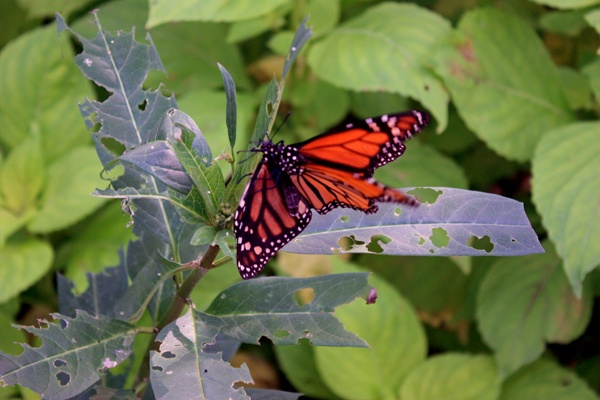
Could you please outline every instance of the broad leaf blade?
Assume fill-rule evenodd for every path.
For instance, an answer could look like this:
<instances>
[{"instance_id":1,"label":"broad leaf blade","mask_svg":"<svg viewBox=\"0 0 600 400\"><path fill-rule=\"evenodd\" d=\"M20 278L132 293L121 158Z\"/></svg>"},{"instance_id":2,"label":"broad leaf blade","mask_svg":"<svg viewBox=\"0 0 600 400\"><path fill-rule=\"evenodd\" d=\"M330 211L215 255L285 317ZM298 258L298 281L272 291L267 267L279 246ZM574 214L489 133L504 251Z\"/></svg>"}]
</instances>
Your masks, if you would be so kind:
<instances>
[{"instance_id":1,"label":"broad leaf blade","mask_svg":"<svg viewBox=\"0 0 600 400\"><path fill-rule=\"evenodd\" d=\"M454 353L449 353L439 356L434 356L415 368L402 385L399 397L405 400L437 400L450 399L473 400L497 400L500 394L502 381L493 357L486 355L473 355Z\"/></svg>"},{"instance_id":2,"label":"broad leaf blade","mask_svg":"<svg viewBox=\"0 0 600 400\"><path fill-rule=\"evenodd\" d=\"M27 331L41 338L43 343L41 347L35 349L25 344L23 353L18 356L7 355L0 353L0 382L6 385L20 384L34 391L44 398L67 399L80 393L100 379L102 372L119 364L129 356L136 333L136 327L124 322L100 315L94 316L80 310L74 319L57 314L53 314L54 319L60 319L61 323L53 324L49 323L46 328L22 327Z\"/></svg>"},{"instance_id":3,"label":"broad leaf blade","mask_svg":"<svg viewBox=\"0 0 600 400\"><path fill-rule=\"evenodd\" d=\"M449 21L426 9L412 4L399 4L385 3L371 8L365 13L341 26L311 48L307 61L319 78L341 87L356 91L376 91L383 90L411 97L421 102L438 120L438 131L444 130L447 123L447 112L448 94L439 79L430 69L428 65L436 47L450 34L451 28Z\"/></svg>"},{"instance_id":4,"label":"broad leaf blade","mask_svg":"<svg viewBox=\"0 0 600 400\"><path fill-rule=\"evenodd\" d=\"M217 317L190 310L185 315L165 327L157 336L157 341L162 341L159 352L153 352L151 359L151 371L150 378L154 395L157 400L178 398L183 399L200 399L204 400L221 399L248 400L242 389L233 389L233 383L240 382L252 383L252 379L246 365L236 369L222 360L221 353L212 353L204 352L204 346L213 342L224 323Z\"/></svg>"},{"instance_id":5,"label":"broad leaf blade","mask_svg":"<svg viewBox=\"0 0 600 400\"><path fill-rule=\"evenodd\" d=\"M532 165L533 174L532 185L533 199L542 217L543 222L562 259L569 280L577 292L581 294L581 284L587 274L600 264L600 188L600 142L598 138L599 122L573 124L554 130L543 137L535 153Z\"/></svg>"},{"instance_id":6,"label":"broad leaf blade","mask_svg":"<svg viewBox=\"0 0 600 400\"><path fill-rule=\"evenodd\" d=\"M370 252L364 245L370 243L373 235L383 235L392 240L387 243L382 243L383 254L406 255L434 255L441 256L464 255L520 255L544 252L527 218L522 203L502 196L479 192L448 188L415 189L418 198L423 193L432 193L437 197L433 204L421 204L417 207L410 207L387 203L379 204L380 209L376 214L367 215L362 212L338 208L323 216L314 213L312 221L303 233L286 245L282 250L291 252L309 254L331 254L345 252ZM469 243L480 240L491 241L492 249L478 249ZM339 239L350 236L355 245L350 249L340 246ZM441 240L435 240L438 234Z\"/></svg>"},{"instance_id":7,"label":"broad leaf blade","mask_svg":"<svg viewBox=\"0 0 600 400\"><path fill-rule=\"evenodd\" d=\"M516 17L495 9L477 9L464 15L451 42L436 54L436 71L443 77L458 110L468 127L498 153L511 160L524 161L531 159L535 145L543 134L552 128L566 124L574 118L563 90L558 70L536 32L525 22Z\"/></svg>"},{"instance_id":8,"label":"broad leaf blade","mask_svg":"<svg viewBox=\"0 0 600 400\"><path fill-rule=\"evenodd\" d=\"M223 334L243 342L256 344L262 336L268 337L277 345L297 344L299 339L307 338L315 345L342 346L352 346L365 347L365 342L354 334L345 330L341 323L333 315L336 307L352 301L357 297L367 298L371 288L367 282L368 273L330 275L310 278L294 278L274 277L254 279L234 284L217 296L206 312L222 319L226 325L220 330ZM293 295L302 288L311 288L315 294L315 300L302 306L297 305Z\"/></svg>"},{"instance_id":9,"label":"broad leaf blade","mask_svg":"<svg viewBox=\"0 0 600 400\"><path fill-rule=\"evenodd\" d=\"M545 349L545 342L569 343L583 333L589 322L592 310L592 290L584 290L583 299L579 299L572 293L558 257L550 246L546 246L547 254L517 258L503 259L494 264L483 280L479 288L476 313L479 329L484 340L494 351L501 372L507 375L540 357Z\"/></svg>"}]
</instances>

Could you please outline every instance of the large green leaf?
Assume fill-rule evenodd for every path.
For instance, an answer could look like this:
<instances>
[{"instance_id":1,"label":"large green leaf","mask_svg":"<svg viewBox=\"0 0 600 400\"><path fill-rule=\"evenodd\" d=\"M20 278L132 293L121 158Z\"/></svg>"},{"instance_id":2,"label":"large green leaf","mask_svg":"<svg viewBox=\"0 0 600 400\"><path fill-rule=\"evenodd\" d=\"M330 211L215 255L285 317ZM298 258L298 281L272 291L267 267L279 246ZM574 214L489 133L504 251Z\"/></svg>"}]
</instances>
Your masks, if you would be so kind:
<instances>
[{"instance_id":1,"label":"large green leaf","mask_svg":"<svg viewBox=\"0 0 600 400\"><path fill-rule=\"evenodd\" d=\"M155 399L187 399L210 400L217 399L248 400L242 388L236 390L233 386L235 382L253 383L248 368L244 365L240 368L234 368L223 360L220 353L211 353L203 351L205 345L214 342L219 330L224 324L219 318L198 312L190 309L186 314L168 325L157 335L157 341L161 342L159 352L152 351L150 380Z\"/></svg>"},{"instance_id":2,"label":"large green leaf","mask_svg":"<svg viewBox=\"0 0 600 400\"><path fill-rule=\"evenodd\" d=\"M55 12L60 12L66 15L69 15L93 2L93 0L18 0L18 2L24 9L28 10L29 17L53 17Z\"/></svg>"},{"instance_id":3,"label":"large green leaf","mask_svg":"<svg viewBox=\"0 0 600 400\"><path fill-rule=\"evenodd\" d=\"M598 396L587 386L585 382L572 371L561 366L555 362L547 359L542 359L529 366L524 367L504 382L500 400L537 400L541 399L548 400L597 400Z\"/></svg>"},{"instance_id":4,"label":"large green leaf","mask_svg":"<svg viewBox=\"0 0 600 400\"><path fill-rule=\"evenodd\" d=\"M47 182L40 201L42 205L38 213L28 226L29 230L38 233L47 233L64 228L78 221L91 213L104 204L105 200L91 196L90 193L97 187L106 186L106 182L100 178L99 173L102 167L97 158L96 153L93 147L79 147L49 165L47 172Z\"/></svg>"},{"instance_id":5,"label":"large green leaf","mask_svg":"<svg viewBox=\"0 0 600 400\"><path fill-rule=\"evenodd\" d=\"M11 386L17 384L29 388L45 398L57 400L70 398L80 393L99 380L106 371L122 362L129 356L134 338L137 332L135 327L127 323L100 315L93 316L81 310L74 319L57 314L51 314L60 323L48 323L46 328L22 327L26 331L39 337L43 343L41 347L35 348L25 345L23 353L17 356L0 353L0 383Z\"/></svg>"},{"instance_id":6,"label":"large green leaf","mask_svg":"<svg viewBox=\"0 0 600 400\"><path fill-rule=\"evenodd\" d=\"M336 314L348 329L355 332L369 344L370 348L349 348L339 349L331 347L315 347L316 362L322 378L330 389L342 398L367 400L390 399L395 398L400 386L408 374L419 364L424 361L427 351L426 337L424 331L412 306L390 285L376 275L371 275L370 281L377 290L377 299L375 305L366 305L362 302L354 302L336 310ZM356 269L343 265L339 261L335 264L337 272Z\"/></svg>"},{"instance_id":7,"label":"large green leaf","mask_svg":"<svg viewBox=\"0 0 600 400\"><path fill-rule=\"evenodd\" d=\"M596 0L532 0L535 2L547 6L554 8L563 9L573 9L586 7L598 4L600 1Z\"/></svg>"},{"instance_id":8,"label":"large green leaf","mask_svg":"<svg viewBox=\"0 0 600 400\"><path fill-rule=\"evenodd\" d=\"M559 259L550 245L546 245L546 254L499 260L494 264L483 280L479 289L476 313L479 329L485 342L494 350L501 372L506 375L535 360L544 352L546 342L568 343L583 333L590 320L592 308L592 294L590 290L584 290L583 299L578 299L570 288Z\"/></svg>"},{"instance_id":9,"label":"large green leaf","mask_svg":"<svg viewBox=\"0 0 600 400\"><path fill-rule=\"evenodd\" d=\"M544 136L536 150L532 165L533 175L532 184L533 200L542 216L542 220L564 263L567 276L577 292L581 293L581 282L590 271L600 264L600 184L600 142L598 138L599 122L573 124L553 131Z\"/></svg>"},{"instance_id":10,"label":"large green leaf","mask_svg":"<svg viewBox=\"0 0 600 400\"><path fill-rule=\"evenodd\" d=\"M450 399L471 400L496 400L500 394L502 380L492 357L485 355L473 355L453 353L448 353L443 355L432 357L414 369L403 384L399 393L402 400L446 400Z\"/></svg>"},{"instance_id":11,"label":"large green leaf","mask_svg":"<svg viewBox=\"0 0 600 400\"><path fill-rule=\"evenodd\" d=\"M523 161L529 160L538 141L545 132L557 126L564 125L573 119L573 115L563 91L558 69L551 59L546 49L532 27L519 18L494 9L480 9L464 14L452 40L436 56L436 70L443 78L452 95L456 107L469 128L481 138L491 148L508 159Z\"/></svg>"},{"instance_id":12,"label":"large green leaf","mask_svg":"<svg viewBox=\"0 0 600 400\"><path fill-rule=\"evenodd\" d=\"M407 150L397 162L386 165L386 168L381 168L376 171L375 178L392 187L430 186L431 187L449 187L461 189L468 189L468 182L466 176L461 167L451 158L441 153L433 147L427 144L423 144L417 140L406 143ZM451 135L451 132L445 132L444 135Z\"/></svg>"},{"instance_id":13,"label":"large green leaf","mask_svg":"<svg viewBox=\"0 0 600 400\"><path fill-rule=\"evenodd\" d=\"M147 24L149 28L168 22L185 21L229 22L254 18L268 13L280 6L289 2L289 0L267 0L258 2L250 0L231 1L225 0L181 0L176 3L168 0L158 0L150 3L150 12Z\"/></svg>"},{"instance_id":14,"label":"large green leaf","mask_svg":"<svg viewBox=\"0 0 600 400\"><path fill-rule=\"evenodd\" d=\"M441 82L429 69L428 62L436 48L451 31L450 23L435 13L412 4L401 4L385 3L373 7L360 16L342 25L312 47L308 57L309 64L320 78L338 86L356 91L381 90L412 97L421 102L437 118L439 131L444 130L447 122L447 109L448 95Z\"/></svg>"},{"instance_id":15,"label":"large green leaf","mask_svg":"<svg viewBox=\"0 0 600 400\"><path fill-rule=\"evenodd\" d=\"M367 282L368 273L342 274L305 278L268 277L249 280L234 284L220 294L207 309L206 313L217 316L226 323L220 332L234 339L248 343L257 343L262 336L268 337L277 345L297 344L299 339L308 339L315 345L340 346L366 346L365 342L353 333L346 331L342 325L334 316L337 307L352 301L359 297L366 299L371 288ZM300 306L294 299L294 294L301 289L309 288L314 291L315 298L312 302Z\"/></svg>"},{"instance_id":16,"label":"large green leaf","mask_svg":"<svg viewBox=\"0 0 600 400\"><path fill-rule=\"evenodd\" d=\"M20 215L32 209L36 208L39 195L43 188L46 175L46 170L39 138L35 137L29 137L12 149L8 156L0 165L0 198L3 206L9 210L15 215Z\"/></svg>"},{"instance_id":17,"label":"large green leaf","mask_svg":"<svg viewBox=\"0 0 600 400\"><path fill-rule=\"evenodd\" d=\"M45 241L34 239L30 239L21 243L9 244L0 250L0 304L23 291L40 279L51 267L54 255L52 247Z\"/></svg>"},{"instance_id":18,"label":"large green leaf","mask_svg":"<svg viewBox=\"0 0 600 400\"><path fill-rule=\"evenodd\" d=\"M34 135L39 137L46 162L51 162L75 146L89 142L89 137L85 130L76 103L84 98L93 96L89 83L82 79L70 59L72 54L70 47L63 42L62 49L56 34L56 27L49 26L30 31L9 44L0 52L0 127L0 142L6 147L11 148L24 141L27 136Z\"/></svg>"}]
</instances>

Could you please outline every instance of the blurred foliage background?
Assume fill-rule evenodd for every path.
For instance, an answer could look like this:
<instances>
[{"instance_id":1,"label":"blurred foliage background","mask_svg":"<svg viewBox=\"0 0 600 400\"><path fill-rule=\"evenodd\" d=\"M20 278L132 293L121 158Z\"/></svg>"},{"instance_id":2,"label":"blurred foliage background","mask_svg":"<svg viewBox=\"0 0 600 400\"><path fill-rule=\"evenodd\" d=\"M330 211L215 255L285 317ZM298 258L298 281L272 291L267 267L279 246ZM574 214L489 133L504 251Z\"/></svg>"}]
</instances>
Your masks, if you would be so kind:
<instances>
[{"instance_id":1,"label":"blurred foliage background","mask_svg":"<svg viewBox=\"0 0 600 400\"><path fill-rule=\"evenodd\" d=\"M108 186L98 175L102 168L76 104L87 98L103 100L108 95L83 77L71 58L81 47L66 35L59 41L53 14L59 10L75 30L88 38L97 34L88 11L98 8L102 28L113 31L136 29L136 39L154 42L168 75L153 71L144 86L175 94L179 108L194 118L216 156L227 147L225 97L217 61L228 69L238 88L238 149L246 147L259 105L271 76L280 74L294 32L307 13L315 35L304 48L287 81L280 115L294 111L277 136L289 142L305 140L347 120L418 108L429 110L435 122L408 145L408 150L398 161L377 172L376 178L393 187L434 186L465 188L504 195L523 202L532 224L544 244L547 254L513 258L460 257L310 256L280 253L270 271L295 277L368 268L378 273L371 279L385 299L371 312L345 307L337 313L348 328L369 342L373 349L312 348L306 345L276 348L244 346L231 363L248 362L257 386L303 392L314 399L349 399L594 399L600 390L600 348L598 314L600 247L600 58L600 10L597 0L425 0L409 3L351 0L192 1L2 0L0 8L0 351L16 354L21 350L14 342L37 342L9 324L31 325L58 309L55 278L58 272L73 280L80 292L88 285L85 275L119 263L118 250L133 237L118 203L88 196L94 189ZM194 292L194 301L201 310L223 289L240 278L233 265L213 270ZM0 398L36 398L24 389L0 388ZM230 167L221 161L225 174Z\"/></svg>"}]
</instances>

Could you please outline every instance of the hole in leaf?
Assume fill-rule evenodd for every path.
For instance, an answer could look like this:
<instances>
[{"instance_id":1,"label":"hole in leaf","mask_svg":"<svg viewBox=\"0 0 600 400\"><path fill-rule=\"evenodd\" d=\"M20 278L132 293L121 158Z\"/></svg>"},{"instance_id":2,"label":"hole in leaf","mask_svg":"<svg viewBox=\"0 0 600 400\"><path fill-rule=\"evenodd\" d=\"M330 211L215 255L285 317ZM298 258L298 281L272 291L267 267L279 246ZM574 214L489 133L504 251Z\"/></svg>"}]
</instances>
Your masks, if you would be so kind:
<instances>
[{"instance_id":1,"label":"hole in leaf","mask_svg":"<svg viewBox=\"0 0 600 400\"><path fill-rule=\"evenodd\" d=\"M414 236L419 237L420 237L420 239L418 243L418 245L424 245L425 243L425 239L421 236L418 234L414 234Z\"/></svg>"},{"instance_id":2,"label":"hole in leaf","mask_svg":"<svg viewBox=\"0 0 600 400\"><path fill-rule=\"evenodd\" d=\"M289 336L290 336L290 332L285 330L277 330L274 335L275 335L276 338L283 338Z\"/></svg>"},{"instance_id":3,"label":"hole in leaf","mask_svg":"<svg viewBox=\"0 0 600 400\"><path fill-rule=\"evenodd\" d=\"M386 244L390 243L392 239L384 235L373 235L370 242L366 246L369 251L375 253L379 254L384 252L384 250L379 243L380 241L384 244Z\"/></svg>"},{"instance_id":4,"label":"hole in leaf","mask_svg":"<svg viewBox=\"0 0 600 400\"><path fill-rule=\"evenodd\" d=\"M442 190L436 190L429 188L416 188L406 192L416 197L419 202L423 203L434 204L437 200L439 196L443 194Z\"/></svg>"},{"instance_id":5,"label":"hole in leaf","mask_svg":"<svg viewBox=\"0 0 600 400\"><path fill-rule=\"evenodd\" d=\"M60 320L60 325L62 329L66 329L68 326L68 321L67 321L63 319Z\"/></svg>"},{"instance_id":6,"label":"hole in leaf","mask_svg":"<svg viewBox=\"0 0 600 400\"><path fill-rule=\"evenodd\" d=\"M483 238L479 238L475 236L473 236L467 240L467 245L477 250L483 250L487 252L488 253L492 252L494 248L494 244L491 241L490 237L486 234Z\"/></svg>"},{"instance_id":7,"label":"hole in leaf","mask_svg":"<svg viewBox=\"0 0 600 400\"><path fill-rule=\"evenodd\" d=\"M436 252L432 249L430 249L429 252L433 254Z\"/></svg>"},{"instance_id":8,"label":"hole in leaf","mask_svg":"<svg viewBox=\"0 0 600 400\"><path fill-rule=\"evenodd\" d=\"M435 246L439 248L446 247L448 246L449 242L449 237L447 236L447 232L442 228L433 228L432 230L432 234L429 238L433 244Z\"/></svg>"},{"instance_id":9,"label":"hole in leaf","mask_svg":"<svg viewBox=\"0 0 600 400\"><path fill-rule=\"evenodd\" d=\"M159 88L160 88L161 92L162 95L168 98L172 96L173 92L167 89L166 88L165 86L161 84Z\"/></svg>"},{"instance_id":10,"label":"hole in leaf","mask_svg":"<svg viewBox=\"0 0 600 400\"><path fill-rule=\"evenodd\" d=\"M146 108L148 103L147 99L144 99L144 101L138 104L138 109L141 111L145 111Z\"/></svg>"},{"instance_id":11,"label":"hole in leaf","mask_svg":"<svg viewBox=\"0 0 600 400\"><path fill-rule=\"evenodd\" d=\"M363 245L366 243L356 239L354 235L349 235L351 236L346 236L341 238L338 242L338 245L345 251L350 251L354 246Z\"/></svg>"},{"instance_id":12,"label":"hole in leaf","mask_svg":"<svg viewBox=\"0 0 600 400\"><path fill-rule=\"evenodd\" d=\"M95 133L99 132L102 126L102 124L100 123L95 123L89 130L90 133Z\"/></svg>"},{"instance_id":13,"label":"hole in leaf","mask_svg":"<svg viewBox=\"0 0 600 400\"><path fill-rule=\"evenodd\" d=\"M273 111L273 105L271 101L268 101L266 104L266 109L267 115L271 116Z\"/></svg>"},{"instance_id":14,"label":"hole in leaf","mask_svg":"<svg viewBox=\"0 0 600 400\"><path fill-rule=\"evenodd\" d=\"M302 306L311 302L314 300L315 296L314 290L311 288L304 288L297 290L294 294L294 299L298 305L298 306Z\"/></svg>"},{"instance_id":15,"label":"hole in leaf","mask_svg":"<svg viewBox=\"0 0 600 400\"><path fill-rule=\"evenodd\" d=\"M58 372L60 373L56 374L56 378L58 379L59 383L61 386L65 386L68 385L71 379L70 375L68 373L62 372Z\"/></svg>"},{"instance_id":16,"label":"hole in leaf","mask_svg":"<svg viewBox=\"0 0 600 400\"><path fill-rule=\"evenodd\" d=\"M106 138L101 138L101 142L105 147L106 149L116 156L120 156L125 152L126 148L125 146L116 140L112 138L110 138L104 137Z\"/></svg>"},{"instance_id":17,"label":"hole in leaf","mask_svg":"<svg viewBox=\"0 0 600 400\"><path fill-rule=\"evenodd\" d=\"M170 359L171 358L176 358L176 355L170 351L168 351L161 353L161 355L164 358Z\"/></svg>"},{"instance_id":18,"label":"hole in leaf","mask_svg":"<svg viewBox=\"0 0 600 400\"><path fill-rule=\"evenodd\" d=\"M64 360L58 359L57 358L54 362L54 366L57 367L67 366L67 364Z\"/></svg>"},{"instance_id":19,"label":"hole in leaf","mask_svg":"<svg viewBox=\"0 0 600 400\"><path fill-rule=\"evenodd\" d=\"M349 220L349 217L347 216L342 216L341 219L342 222L345 222Z\"/></svg>"},{"instance_id":20,"label":"hole in leaf","mask_svg":"<svg viewBox=\"0 0 600 400\"><path fill-rule=\"evenodd\" d=\"M280 317L276 316L272 319L276 321L280 319L278 318Z\"/></svg>"},{"instance_id":21,"label":"hole in leaf","mask_svg":"<svg viewBox=\"0 0 600 400\"><path fill-rule=\"evenodd\" d=\"M208 373L208 370L206 369L205 368L204 373Z\"/></svg>"},{"instance_id":22,"label":"hole in leaf","mask_svg":"<svg viewBox=\"0 0 600 400\"><path fill-rule=\"evenodd\" d=\"M159 371L163 371L163 368L160 366L152 366L152 370Z\"/></svg>"},{"instance_id":23,"label":"hole in leaf","mask_svg":"<svg viewBox=\"0 0 600 400\"><path fill-rule=\"evenodd\" d=\"M401 208L396 208L395 211L394 210L396 216L400 216L402 211Z\"/></svg>"}]
</instances>

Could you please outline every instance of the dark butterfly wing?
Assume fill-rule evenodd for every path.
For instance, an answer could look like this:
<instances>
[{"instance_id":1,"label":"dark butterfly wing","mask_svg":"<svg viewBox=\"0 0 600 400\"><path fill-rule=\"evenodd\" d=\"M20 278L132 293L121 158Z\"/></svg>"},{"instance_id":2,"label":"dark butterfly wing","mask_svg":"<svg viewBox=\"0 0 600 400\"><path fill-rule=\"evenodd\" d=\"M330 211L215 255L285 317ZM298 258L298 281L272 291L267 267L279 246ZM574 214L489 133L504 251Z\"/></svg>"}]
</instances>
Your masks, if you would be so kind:
<instances>
[{"instance_id":1,"label":"dark butterfly wing","mask_svg":"<svg viewBox=\"0 0 600 400\"><path fill-rule=\"evenodd\" d=\"M307 203L298 193L285 174L279 174L276 181L268 164L263 161L256 169L242 197L234 218L234 230L237 240L237 263L238 269L243 279L249 279L255 276L260 272L271 257L282 247L303 231L311 220L312 214ZM288 203L295 208L291 213L288 209Z\"/></svg>"},{"instance_id":2,"label":"dark butterfly wing","mask_svg":"<svg viewBox=\"0 0 600 400\"><path fill-rule=\"evenodd\" d=\"M386 115L346 125L344 131L334 131L320 135L307 141L293 145L308 162L327 166L344 171L356 173L366 178L371 178L376 168L395 160L405 151L404 141L410 138L430 122L429 113L415 110L406 113Z\"/></svg>"},{"instance_id":3,"label":"dark butterfly wing","mask_svg":"<svg viewBox=\"0 0 600 400\"><path fill-rule=\"evenodd\" d=\"M302 195L318 213L325 214L337 207L350 208L362 211L368 214L377 212L378 208L375 202L390 202L416 205L416 201L413 197L387 187L377 182L372 178L364 178L355 176L355 174L315 164L308 164L303 166L299 173L290 176L291 181Z\"/></svg>"}]
</instances>

